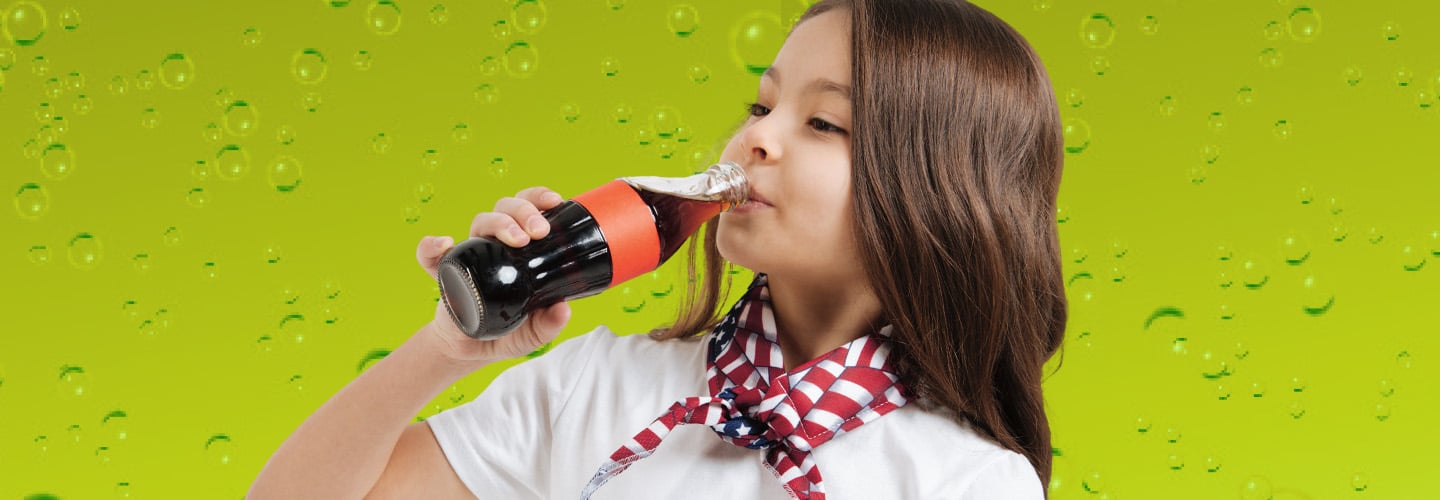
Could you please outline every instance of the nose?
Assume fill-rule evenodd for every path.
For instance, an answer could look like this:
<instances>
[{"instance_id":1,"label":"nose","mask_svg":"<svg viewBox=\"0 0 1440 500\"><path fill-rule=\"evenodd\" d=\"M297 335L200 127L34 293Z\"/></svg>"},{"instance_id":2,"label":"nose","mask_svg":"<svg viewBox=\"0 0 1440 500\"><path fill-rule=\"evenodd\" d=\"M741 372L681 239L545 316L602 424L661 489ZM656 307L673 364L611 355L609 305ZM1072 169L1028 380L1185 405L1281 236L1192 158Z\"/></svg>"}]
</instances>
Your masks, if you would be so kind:
<instances>
[{"instance_id":1,"label":"nose","mask_svg":"<svg viewBox=\"0 0 1440 500\"><path fill-rule=\"evenodd\" d=\"M751 124L741 132L740 145L749 163L757 163L765 161L776 161L782 152L781 147L780 132L778 128L778 120L773 116L777 113L772 112L764 116L756 117Z\"/></svg>"}]
</instances>

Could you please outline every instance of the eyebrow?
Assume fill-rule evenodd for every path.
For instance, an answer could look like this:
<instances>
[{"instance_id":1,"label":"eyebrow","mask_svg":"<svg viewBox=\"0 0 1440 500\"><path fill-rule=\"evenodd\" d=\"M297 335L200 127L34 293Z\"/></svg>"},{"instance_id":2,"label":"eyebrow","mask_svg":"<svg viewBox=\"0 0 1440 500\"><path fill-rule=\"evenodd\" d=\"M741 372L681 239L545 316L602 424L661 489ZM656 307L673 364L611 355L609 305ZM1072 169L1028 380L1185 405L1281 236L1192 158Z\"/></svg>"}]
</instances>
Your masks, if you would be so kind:
<instances>
[{"instance_id":1,"label":"eyebrow","mask_svg":"<svg viewBox=\"0 0 1440 500\"><path fill-rule=\"evenodd\" d=\"M843 97L848 100L851 99L851 87L834 81L822 78L818 78L810 82L804 90L805 92L835 93ZM774 66L770 66L763 72L762 77L769 77L778 85L780 81L779 72Z\"/></svg>"}]
</instances>

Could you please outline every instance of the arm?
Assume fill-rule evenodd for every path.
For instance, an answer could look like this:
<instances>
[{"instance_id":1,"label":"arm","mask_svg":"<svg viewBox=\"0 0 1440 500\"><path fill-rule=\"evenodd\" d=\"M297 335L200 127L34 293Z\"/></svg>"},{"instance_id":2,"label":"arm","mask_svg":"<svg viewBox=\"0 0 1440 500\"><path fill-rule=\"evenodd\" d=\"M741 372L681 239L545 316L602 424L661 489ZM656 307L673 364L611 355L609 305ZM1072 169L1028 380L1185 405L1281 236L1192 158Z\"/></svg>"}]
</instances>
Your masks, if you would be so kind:
<instances>
[{"instance_id":1,"label":"arm","mask_svg":"<svg viewBox=\"0 0 1440 500\"><path fill-rule=\"evenodd\" d=\"M435 323L429 323L394 351L353 380L301 424L274 453L253 484L246 498L362 498L368 493L393 493L396 487L429 492L428 498L472 498L446 461L426 423L410 423L426 404L455 382L485 365L481 362L468 363L456 361L443 354L442 338L429 330Z\"/></svg>"}]
</instances>

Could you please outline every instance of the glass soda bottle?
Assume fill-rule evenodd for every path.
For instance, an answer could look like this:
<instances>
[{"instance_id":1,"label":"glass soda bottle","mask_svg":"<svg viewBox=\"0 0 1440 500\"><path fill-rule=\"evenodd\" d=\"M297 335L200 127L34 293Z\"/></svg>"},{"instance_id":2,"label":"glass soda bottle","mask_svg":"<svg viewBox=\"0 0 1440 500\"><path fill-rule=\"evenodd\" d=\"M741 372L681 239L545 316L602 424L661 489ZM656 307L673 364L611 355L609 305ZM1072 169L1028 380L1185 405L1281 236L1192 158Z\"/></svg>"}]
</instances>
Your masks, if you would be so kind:
<instances>
[{"instance_id":1,"label":"glass soda bottle","mask_svg":"<svg viewBox=\"0 0 1440 500\"><path fill-rule=\"evenodd\" d=\"M472 237L452 248L439 262L437 275L443 299L453 321L469 336L483 341L502 337L518 327L532 311L558 302L594 295L655 269L668 260L704 222L747 201L750 187L742 169L735 162L722 162L692 176L680 178L642 176L618 178L542 212L552 228L546 236L517 249L490 237Z\"/></svg>"}]
</instances>

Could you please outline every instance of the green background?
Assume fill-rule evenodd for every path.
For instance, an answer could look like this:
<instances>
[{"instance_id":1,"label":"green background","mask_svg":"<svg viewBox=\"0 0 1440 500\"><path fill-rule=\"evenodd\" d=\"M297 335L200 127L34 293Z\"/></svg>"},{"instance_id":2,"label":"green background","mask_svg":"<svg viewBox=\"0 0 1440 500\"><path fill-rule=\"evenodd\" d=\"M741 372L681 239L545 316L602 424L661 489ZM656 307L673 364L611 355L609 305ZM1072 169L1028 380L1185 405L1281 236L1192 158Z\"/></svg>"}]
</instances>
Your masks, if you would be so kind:
<instances>
[{"instance_id":1,"label":"green background","mask_svg":"<svg viewBox=\"0 0 1440 500\"><path fill-rule=\"evenodd\" d=\"M431 318L438 291L413 258L423 235L465 236L471 217L525 187L544 184L570 197L622 175L688 175L714 161L759 81L744 65L768 65L804 0L663 2L639 0L421 1L116 2L39 0L7 3L0 68L0 184L15 193L0 222L0 499L47 493L63 498L204 498L241 496L271 453L313 410L355 377L372 351L395 348ZM1440 6L1429 2L1157 1L978 0L1028 38L1047 65L1066 123L1067 160L1058 216L1071 310L1063 364L1052 359L1046 393L1057 455L1051 498L1416 498L1428 495L1436 445L1437 313L1440 231L1436 142ZM672 319L681 283L678 257L653 274L577 303L563 339L606 325L621 333L641 333ZM514 360L485 368L440 395L417 419L468 401Z\"/></svg>"}]
</instances>

